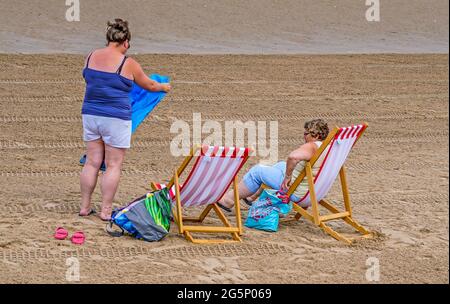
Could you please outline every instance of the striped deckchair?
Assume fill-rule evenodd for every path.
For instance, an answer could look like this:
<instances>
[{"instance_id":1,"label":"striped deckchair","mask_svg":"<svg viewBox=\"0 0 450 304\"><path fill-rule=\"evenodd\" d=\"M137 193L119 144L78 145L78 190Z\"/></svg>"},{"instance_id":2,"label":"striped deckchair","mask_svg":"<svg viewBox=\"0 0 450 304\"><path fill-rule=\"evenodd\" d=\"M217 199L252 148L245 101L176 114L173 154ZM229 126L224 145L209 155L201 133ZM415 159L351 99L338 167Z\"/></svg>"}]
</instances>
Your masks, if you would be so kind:
<instances>
[{"instance_id":1,"label":"striped deckchair","mask_svg":"<svg viewBox=\"0 0 450 304\"><path fill-rule=\"evenodd\" d=\"M224 147L203 145L194 147L178 169L174 173L173 177L167 185L152 182L152 188L157 190L168 186L170 198L172 202L174 219L178 226L179 233L184 235L186 239L194 243L241 242L242 226L238 193L238 186L237 175L240 170L247 160L251 151L249 148ZM231 224L216 203L225 193L231 185L233 182L236 216L236 227ZM186 222L193 222L202 223L213 208L224 226L188 225L183 224ZM195 239L191 233L230 233L233 239ZM186 207L197 207L199 206L206 206L200 216L193 218L183 217L182 210ZM179 178L192 159L195 159L194 165L183 184L179 184Z\"/></svg>"},{"instance_id":2,"label":"striped deckchair","mask_svg":"<svg viewBox=\"0 0 450 304\"><path fill-rule=\"evenodd\" d=\"M368 126L366 123L342 128L335 127L329 134L311 160L306 163L305 168L288 189L289 197L306 176L307 178L309 190L298 202L293 204L293 208L296 212L295 219L299 219L302 216L321 228L333 237L348 244L352 243L354 239L349 238L337 232L327 225L326 222L333 220L341 219L346 223L352 226L366 238L370 238L372 234L354 220L352 216L352 211L347 182L344 164L352 148ZM339 175L343 196L345 211L341 211L325 198L335 181L338 175ZM324 160L313 181L312 167L322 153L326 153ZM325 207L330 213L326 215L320 215L319 209L319 205ZM311 207L312 214L306 211L307 207Z\"/></svg>"}]
</instances>

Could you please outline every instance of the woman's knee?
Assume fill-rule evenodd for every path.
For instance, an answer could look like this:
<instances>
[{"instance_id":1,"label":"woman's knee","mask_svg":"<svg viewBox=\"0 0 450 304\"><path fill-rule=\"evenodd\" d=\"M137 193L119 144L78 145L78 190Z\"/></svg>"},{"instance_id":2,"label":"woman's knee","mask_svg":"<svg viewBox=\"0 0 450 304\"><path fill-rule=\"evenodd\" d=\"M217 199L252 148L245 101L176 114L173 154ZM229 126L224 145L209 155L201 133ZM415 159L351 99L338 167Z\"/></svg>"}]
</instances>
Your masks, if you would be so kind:
<instances>
[{"instance_id":1,"label":"woman's knee","mask_svg":"<svg viewBox=\"0 0 450 304\"><path fill-rule=\"evenodd\" d=\"M115 148L107 146L106 148L105 155L105 159L106 167L109 168L116 168L120 169L124 160L125 152L127 150L123 149Z\"/></svg>"},{"instance_id":2,"label":"woman's knee","mask_svg":"<svg viewBox=\"0 0 450 304\"><path fill-rule=\"evenodd\" d=\"M105 162L107 169L116 169L120 170L122 166L124 158L122 157L109 157L105 158Z\"/></svg>"},{"instance_id":3,"label":"woman's knee","mask_svg":"<svg viewBox=\"0 0 450 304\"><path fill-rule=\"evenodd\" d=\"M94 157L90 156L92 157L87 157L85 166L90 166L94 168L99 169L101 167L103 160L103 158L101 157Z\"/></svg>"},{"instance_id":4,"label":"woman's knee","mask_svg":"<svg viewBox=\"0 0 450 304\"><path fill-rule=\"evenodd\" d=\"M254 165L245 175L243 179L248 189L252 192L256 192L262 184L261 175L260 173L262 169L262 165Z\"/></svg>"},{"instance_id":5,"label":"woman's knee","mask_svg":"<svg viewBox=\"0 0 450 304\"><path fill-rule=\"evenodd\" d=\"M264 166L259 164L255 165L249 170L250 175L256 176L260 175L261 171L262 171Z\"/></svg>"}]
</instances>

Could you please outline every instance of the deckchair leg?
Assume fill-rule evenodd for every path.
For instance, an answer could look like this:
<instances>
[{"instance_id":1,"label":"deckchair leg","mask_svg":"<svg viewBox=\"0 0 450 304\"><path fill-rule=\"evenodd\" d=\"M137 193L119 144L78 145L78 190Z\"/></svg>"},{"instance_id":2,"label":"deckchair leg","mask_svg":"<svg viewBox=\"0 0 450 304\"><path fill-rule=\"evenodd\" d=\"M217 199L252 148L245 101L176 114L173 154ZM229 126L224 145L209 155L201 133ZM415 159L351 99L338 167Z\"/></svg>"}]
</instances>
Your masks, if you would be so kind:
<instances>
[{"instance_id":1,"label":"deckchair leg","mask_svg":"<svg viewBox=\"0 0 450 304\"><path fill-rule=\"evenodd\" d=\"M176 204L176 217L180 234L184 233L183 232L183 225L182 210L180 198L180 190L179 185L178 174L177 170L175 170L174 175L175 192Z\"/></svg>"},{"instance_id":2,"label":"deckchair leg","mask_svg":"<svg viewBox=\"0 0 450 304\"><path fill-rule=\"evenodd\" d=\"M210 239L212 240L206 239L195 239L189 231L184 231L184 235L187 240L195 244L211 244L230 243L234 243L243 241L237 236L237 239L230 240L222 239Z\"/></svg>"},{"instance_id":3,"label":"deckchair leg","mask_svg":"<svg viewBox=\"0 0 450 304\"><path fill-rule=\"evenodd\" d=\"M242 242L242 240L239 233L240 231L239 227L233 227L217 204L209 204L204 210L198 218L186 218L182 219L181 223L185 222L189 220L197 222L202 222L212 209L215 211L218 217L221 221L225 227L192 226L182 224L183 229L182 233L188 241L197 244L210 244L227 243L231 243ZM198 239L193 236L191 232L216 233L228 233L232 235L232 239Z\"/></svg>"},{"instance_id":4,"label":"deckchair leg","mask_svg":"<svg viewBox=\"0 0 450 304\"><path fill-rule=\"evenodd\" d=\"M177 215L176 206L172 206L171 209L174 221L177 225L178 227L179 225L179 223Z\"/></svg>"},{"instance_id":5,"label":"deckchair leg","mask_svg":"<svg viewBox=\"0 0 450 304\"><path fill-rule=\"evenodd\" d=\"M231 223L228 220L220 208L218 207L216 203L214 204L212 204L215 211L219 218L226 227L232 227ZM235 241L240 241L240 239L239 235L235 232L233 232L232 235L233 239L237 240Z\"/></svg>"},{"instance_id":6,"label":"deckchair leg","mask_svg":"<svg viewBox=\"0 0 450 304\"><path fill-rule=\"evenodd\" d=\"M238 185L237 176L235 176L235 178L233 180L233 187L235 204L236 222L239 229L239 235L242 235L243 233L242 221L241 216L240 203Z\"/></svg>"},{"instance_id":7,"label":"deckchair leg","mask_svg":"<svg viewBox=\"0 0 450 304\"><path fill-rule=\"evenodd\" d=\"M218 216L219 218L226 227L231 227L231 225L226 217L217 205L218 204L212 204L214 210Z\"/></svg>"},{"instance_id":8,"label":"deckchair leg","mask_svg":"<svg viewBox=\"0 0 450 304\"><path fill-rule=\"evenodd\" d=\"M356 221L350 216L349 216L341 218L345 221L345 222L353 227L362 234L365 235L371 234L371 232L366 229ZM334 213L339 213L339 210L329 202L326 200L321 200L320 203L323 206L331 212Z\"/></svg>"},{"instance_id":9,"label":"deckchair leg","mask_svg":"<svg viewBox=\"0 0 450 304\"><path fill-rule=\"evenodd\" d=\"M296 204L293 204L293 209L297 212L296 217L296 219L298 214L300 215L299 219L302 216L308 220L314 222L314 218L313 215L312 215L303 208Z\"/></svg>"},{"instance_id":10,"label":"deckchair leg","mask_svg":"<svg viewBox=\"0 0 450 304\"><path fill-rule=\"evenodd\" d=\"M372 234L371 232L367 230L352 218L344 218L345 223L346 222L360 232L361 234L366 235Z\"/></svg>"},{"instance_id":11,"label":"deckchair leg","mask_svg":"<svg viewBox=\"0 0 450 304\"><path fill-rule=\"evenodd\" d=\"M309 188L309 192L312 208L312 212L314 221L313 221L316 226L320 225L320 220L319 207L316 198L314 184L314 179L312 173L312 168L310 162L306 162L306 166L305 167L308 184Z\"/></svg>"},{"instance_id":12,"label":"deckchair leg","mask_svg":"<svg viewBox=\"0 0 450 304\"><path fill-rule=\"evenodd\" d=\"M191 232L185 231L184 230L184 235L187 240L193 242L191 243L195 243L195 240L190 233Z\"/></svg>"},{"instance_id":13,"label":"deckchair leg","mask_svg":"<svg viewBox=\"0 0 450 304\"><path fill-rule=\"evenodd\" d=\"M200 215L199 217L185 217L184 220L186 223L187 221L194 222L203 222L206 217L209 213L213 207L213 205L208 205L203 211Z\"/></svg>"},{"instance_id":14,"label":"deckchair leg","mask_svg":"<svg viewBox=\"0 0 450 304\"><path fill-rule=\"evenodd\" d=\"M321 228L327 233L333 237L334 238L345 243L350 245L352 242L351 240L343 236L337 232L332 229L323 222L321 222L319 226Z\"/></svg>"},{"instance_id":15,"label":"deckchair leg","mask_svg":"<svg viewBox=\"0 0 450 304\"><path fill-rule=\"evenodd\" d=\"M212 240L206 239L197 239L192 236L188 231L184 231L186 232L184 233L187 240L195 244L214 244L233 243L242 242L242 240L238 237L239 239L228 240L226 239L216 239Z\"/></svg>"},{"instance_id":16,"label":"deckchair leg","mask_svg":"<svg viewBox=\"0 0 450 304\"><path fill-rule=\"evenodd\" d=\"M297 212L294 217L294 219L298 221L302 216L302 214L298 212ZM301 208L305 211L309 208L307 207L299 207Z\"/></svg>"},{"instance_id":17,"label":"deckchair leg","mask_svg":"<svg viewBox=\"0 0 450 304\"><path fill-rule=\"evenodd\" d=\"M344 166L342 166L339 172L340 177L341 185L343 196L345 208L346 211L349 212L349 216L351 217L352 216L352 212L349 194L347 183L346 175L345 171Z\"/></svg>"}]
</instances>

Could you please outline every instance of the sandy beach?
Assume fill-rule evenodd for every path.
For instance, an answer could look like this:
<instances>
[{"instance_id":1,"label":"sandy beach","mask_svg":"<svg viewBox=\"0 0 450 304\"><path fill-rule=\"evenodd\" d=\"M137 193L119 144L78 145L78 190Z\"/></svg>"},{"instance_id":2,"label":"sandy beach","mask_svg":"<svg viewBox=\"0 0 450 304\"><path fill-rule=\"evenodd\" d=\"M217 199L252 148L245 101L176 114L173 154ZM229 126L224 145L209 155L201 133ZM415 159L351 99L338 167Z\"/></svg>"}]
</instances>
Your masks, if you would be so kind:
<instances>
[{"instance_id":1,"label":"sandy beach","mask_svg":"<svg viewBox=\"0 0 450 304\"><path fill-rule=\"evenodd\" d=\"M202 246L190 244L177 234L173 224L171 234L160 243L148 243L125 237L117 239L106 234L103 223L97 217L79 218L77 214L79 199L79 168L77 161L83 150L80 110L84 86L79 72L84 58L73 55L1 55L1 139L2 164L0 169L2 212L0 244L1 282L65 282L65 259L71 255L80 258L82 282L177 283L239 282L256 283L320 282L364 283L367 257L377 257L380 261L382 283L439 283L448 282L448 78L447 55L261 56L236 56L146 55L137 57L145 66L164 74L173 75L174 90L155 110L137 131L125 163L122 180L114 204L119 206L148 191L150 181L167 181L170 173L182 160L170 156L169 143L173 136L168 130L175 119L192 120L192 113L202 113L203 119L226 120L277 120L279 124L279 158L283 158L301 142L300 126L310 117L324 117L331 126L368 121L369 128L350 156L347 167L355 218L378 234L374 240L367 240L350 247L331 238L304 220L282 224L277 234L245 229L243 244ZM72 232L81 229L87 234L86 244L79 248L67 241L56 241L51 237L57 226L64 226ZM343 201L336 187L330 197L338 202ZM98 187L94 197L97 209L101 196ZM127 267L127 273L120 272L112 263ZM246 169L260 160L256 156L247 163ZM243 219L248 213L243 206ZM189 215L198 211L187 210Z\"/></svg>"},{"instance_id":2,"label":"sandy beach","mask_svg":"<svg viewBox=\"0 0 450 304\"><path fill-rule=\"evenodd\" d=\"M151 5L151 1L131 0L125 10L119 1L82 1L81 22L64 21L65 6L59 1L48 0L45 5L0 1L2 21L0 55L0 215L0 283L66 283L67 257L76 257L80 262L80 283L366 283L367 259L376 257L380 265L380 283L449 283L449 153L448 1L382 1L382 22L374 25L365 21L363 1L330 1L188 1ZM203 120L228 121L278 121L278 157L281 161L302 142L302 124L310 118L323 118L333 127L365 122L370 126L352 152L346 165L355 218L375 234L375 239L358 241L350 247L335 240L307 221L281 223L276 234L245 228L241 244L193 245L177 234L175 223L169 235L161 242L150 243L127 237L113 238L104 231L105 224L95 216L84 218L77 216L80 200L78 160L84 151L80 113L85 87L81 73L85 54L103 44L106 20L117 16L129 19L134 32L131 53L147 72L171 76L173 89L137 130L126 158L114 206L119 207L150 190L150 181L165 182L183 159L170 154L171 124L181 119L192 125L193 113L200 113ZM71 233L83 229L87 242L81 246L53 239L53 232L62 225ZM336 184L328 197L342 206L340 190ZM250 159L239 176L262 159L256 155ZM101 199L98 186L92 198L98 211ZM242 214L244 221L248 210L243 203ZM199 210L188 209L187 214L195 215ZM219 220L211 217L207 223L216 224ZM338 230L350 233L343 225Z\"/></svg>"}]
</instances>

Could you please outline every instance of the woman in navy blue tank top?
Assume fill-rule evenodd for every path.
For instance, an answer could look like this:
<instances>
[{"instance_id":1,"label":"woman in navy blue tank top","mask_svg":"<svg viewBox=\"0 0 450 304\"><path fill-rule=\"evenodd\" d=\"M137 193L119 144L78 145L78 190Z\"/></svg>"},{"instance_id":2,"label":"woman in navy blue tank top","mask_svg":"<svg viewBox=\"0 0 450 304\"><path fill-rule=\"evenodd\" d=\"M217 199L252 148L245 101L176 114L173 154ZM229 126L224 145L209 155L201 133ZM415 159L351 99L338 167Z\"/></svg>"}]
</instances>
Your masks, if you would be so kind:
<instances>
[{"instance_id":1,"label":"woman in navy blue tank top","mask_svg":"<svg viewBox=\"0 0 450 304\"><path fill-rule=\"evenodd\" d=\"M91 206L91 197L97 182L97 176L104 159L106 164L106 171L103 176L101 188L102 196L102 204L100 218L104 220L109 220L112 212L112 202L118 187L122 165L126 150L130 147L131 133L131 102L128 96L132 88L133 82L150 91L163 91L168 92L171 88L169 84L160 84L148 78L139 63L125 55L130 46L131 34L128 26L128 22L121 19L115 19L114 23L109 21L106 36L108 45L104 48L95 50L87 57L83 74L86 84L86 89L82 108L83 132L83 138L86 143L87 151L87 159L80 176L81 200L80 216L87 216L94 212Z\"/></svg>"}]
</instances>

